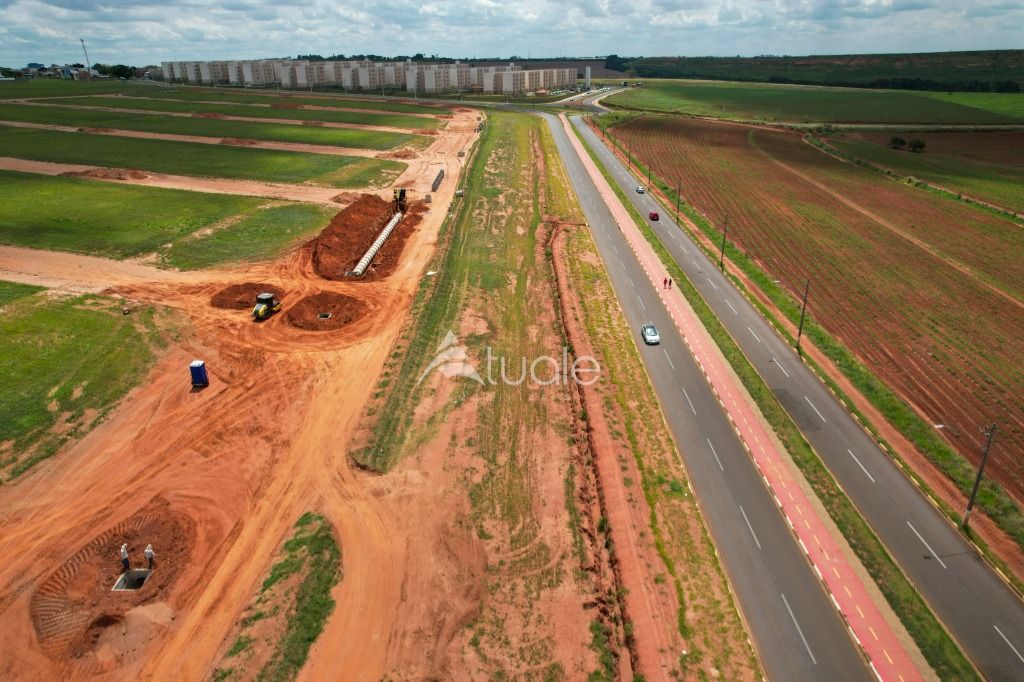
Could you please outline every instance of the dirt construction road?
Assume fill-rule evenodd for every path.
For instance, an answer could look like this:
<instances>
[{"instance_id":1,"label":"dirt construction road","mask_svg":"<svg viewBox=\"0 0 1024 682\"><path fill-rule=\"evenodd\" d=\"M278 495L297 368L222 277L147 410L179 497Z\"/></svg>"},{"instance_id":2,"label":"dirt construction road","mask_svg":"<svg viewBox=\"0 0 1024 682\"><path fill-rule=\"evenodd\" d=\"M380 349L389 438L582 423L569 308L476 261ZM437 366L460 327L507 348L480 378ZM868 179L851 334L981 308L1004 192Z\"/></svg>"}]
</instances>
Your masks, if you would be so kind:
<instances>
[{"instance_id":1,"label":"dirt construction road","mask_svg":"<svg viewBox=\"0 0 1024 682\"><path fill-rule=\"evenodd\" d=\"M0 552L6 559L0 570L0 677L26 679L78 678L99 673L111 678L207 679L227 636L297 517L309 509L321 512L336 529L344 555L344 579L334 590L337 607L306 668L306 679L380 678L397 643L390 641L404 596L402 586L412 544L388 503L374 495L367 476L350 468L345 448L392 344L401 331L464 161L455 155L474 141L475 114L466 113L440 138L419 168L430 177L409 177L411 187L427 186L442 166L448 178L406 244L399 267L387 278L372 282L333 282L316 277L305 246L279 261L232 271L157 276L146 266L111 266L107 283L127 299L164 304L181 310L189 323L152 372L105 422L75 446L0 489ZM257 325L246 311L213 308L209 301L228 282L265 282L282 288L285 305L324 291L361 300L366 314L339 330L309 331L292 326L284 314ZM155 602L134 606L81 583L102 568L120 572L115 549L122 538L153 545L168 560ZM103 267L94 260L60 254L23 261L19 252L0 251L0 276L13 269L24 279L92 290L103 286ZM212 385L198 392L189 385L186 366L195 356L207 360Z\"/></svg>"}]
</instances>

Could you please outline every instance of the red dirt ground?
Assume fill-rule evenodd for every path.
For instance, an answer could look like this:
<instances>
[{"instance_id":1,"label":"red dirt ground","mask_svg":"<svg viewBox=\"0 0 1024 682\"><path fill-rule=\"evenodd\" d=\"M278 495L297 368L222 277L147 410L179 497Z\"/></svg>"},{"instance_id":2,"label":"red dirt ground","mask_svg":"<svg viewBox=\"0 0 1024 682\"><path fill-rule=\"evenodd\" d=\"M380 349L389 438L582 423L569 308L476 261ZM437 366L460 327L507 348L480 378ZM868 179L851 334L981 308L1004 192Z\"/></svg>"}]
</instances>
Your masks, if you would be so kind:
<instances>
[{"instance_id":1,"label":"red dirt ground","mask_svg":"<svg viewBox=\"0 0 1024 682\"><path fill-rule=\"evenodd\" d=\"M22 280L52 283L93 291L110 287L131 304L156 303L181 311L182 325L153 369L94 432L0 489L3 528L0 544L0 678L45 680L79 678L102 672L101 679L207 679L239 615L269 570L269 563L301 513L319 510L336 530L345 554L345 577L332 594L338 604L306 666L317 679L382 678L395 648L435 623L406 605L422 601L423 594L404 594L402 587L421 554L392 501L370 489L375 479L350 469L345 447L406 319L446 211L426 213L395 271L384 281L361 284L325 280L314 273L309 251L300 247L278 261L207 272L178 273L69 254L0 249L0 267ZM338 330L314 333L292 327L282 314L255 325L247 311L216 308L209 301L227 285L241 282L275 284L293 300L325 292L357 298L367 306L366 315ZM79 641L81 657L50 656L32 624L45 622L39 600L46 584L55 598L67 590L53 582L55 575L87 577L86 566L72 567L76 557L91 557L95 576L77 593L89 608L59 652ZM114 582L106 571L117 571L117 535L137 549L152 541L166 583L155 582L149 598L128 611L106 613L106 596L93 596ZM450 126L429 151L451 177L458 177L466 160L457 157L475 138L470 116L459 127ZM196 357L207 359L212 384L203 391L192 391L186 365ZM455 183L448 183L434 198L443 207L451 201ZM436 518L432 507L417 507L413 512L421 522ZM435 173L424 166L420 182L429 185Z\"/></svg>"},{"instance_id":2,"label":"red dirt ground","mask_svg":"<svg viewBox=\"0 0 1024 682\"><path fill-rule=\"evenodd\" d=\"M219 291L211 297L210 303L213 307L237 310L249 310L255 305L256 296L261 293L268 292L274 294L279 299L284 300L285 291L279 285L259 282L251 283L232 284Z\"/></svg>"},{"instance_id":3,"label":"red dirt ground","mask_svg":"<svg viewBox=\"0 0 1024 682\"><path fill-rule=\"evenodd\" d=\"M1019 244L1019 228L1009 221L954 202L940 201L924 192L834 160L803 143L798 134L691 119L644 118L614 129L642 159L650 159L657 174L682 183L684 197L718 224L728 214L730 237L795 296L805 278L812 280L810 312L931 424L945 425L939 431L969 462L978 463L983 425L995 420L1001 424L989 470L1020 501L1024 494L1024 406L1024 369L1018 359L1024 356L1024 262Z\"/></svg>"},{"instance_id":4,"label":"red dirt ground","mask_svg":"<svg viewBox=\"0 0 1024 682\"><path fill-rule=\"evenodd\" d=\"M326 331L339 329L361 318L368 310L366 304L359 299L331 292L325 292L305 297L285 310L285 319L293 326L310 331ZM319 317L326 312L331 316L325 319Z\"/></svg>"}]
</instances>

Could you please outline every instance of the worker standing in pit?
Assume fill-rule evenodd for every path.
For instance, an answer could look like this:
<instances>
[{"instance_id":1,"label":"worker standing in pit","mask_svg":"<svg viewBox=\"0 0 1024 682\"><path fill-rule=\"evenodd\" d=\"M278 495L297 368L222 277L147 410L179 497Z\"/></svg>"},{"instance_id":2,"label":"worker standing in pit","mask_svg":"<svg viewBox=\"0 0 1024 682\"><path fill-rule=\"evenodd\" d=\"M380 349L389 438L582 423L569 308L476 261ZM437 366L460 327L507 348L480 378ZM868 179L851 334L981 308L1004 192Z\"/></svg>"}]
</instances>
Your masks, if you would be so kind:
<instances>
[{"instance_id":1,"label":"worker standing in pit","mask_svg":"<svg viewBox=\"0 0 1024 682\"><path fill-rule=\"evenodd\" d=\"M129 570L129 555L127 545L125 542L120 549L120 555L124 572Z\"/></svg>"},{"instance_id":2,"label":"worker standing in pit","mask_svg":"<svg viewBox=\"0 0 1024 682\"><path fill-rule=\"evenodd\" d=\"M149 569L152 570L154 566L155 560L155 553L153 549L151 544L147 544L147 545L144 551L144 555L147 560Z\"/></svg>"}]
</instances>

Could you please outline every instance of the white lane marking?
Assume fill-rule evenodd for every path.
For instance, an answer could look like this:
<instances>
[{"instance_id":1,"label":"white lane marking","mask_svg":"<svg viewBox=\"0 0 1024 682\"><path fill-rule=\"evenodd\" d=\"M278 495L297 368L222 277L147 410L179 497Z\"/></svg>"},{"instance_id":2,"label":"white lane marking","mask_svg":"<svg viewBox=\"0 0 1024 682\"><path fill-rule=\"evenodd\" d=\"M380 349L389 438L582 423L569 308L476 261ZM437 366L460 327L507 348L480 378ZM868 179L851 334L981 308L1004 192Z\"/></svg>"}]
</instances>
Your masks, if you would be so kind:
<instances>
[{"instance_id":1,"label":"white lane marking","mask_svg":"<svg viewBox=\"0 0 1024 682\"><path fill-rule=\"evenodd\" d=\"M614 253L617 255L619 254L617 247L618 246L612 245L612 247L611 247Z\"/></svg>"},{"instance_id":2,"label":"white lane marking","mask_svg":"<svg viewBox=\"0 0 1024 682\"><path fill-rule=\"evenodd\" d=\"M759 550L762 549L761 545L744 510L741 504L739 508L749 530Z\"/></svg>"},{"instance_id":3,"label":"white lane marking","mask_svg":"<svg viewBox=\"0 0 1024 682\"><path fill-rule=\"evenodd\" d=\"M757 334L748 326L747 325L748 330L753 336L758 343L761 343L761 341Z\"/></svg>"},{"instance_id":4,"label":"white lane marking","mask_svg":"<svg viewBox=\"0 0 1024 682\"><path fill-rule=\"evenodd\" d=\"M720 459L709 438L705 438L720 468L720 470L724 472L724 467Z\"/></svg>"},{"instance_id":5,"label":"white lane marking","mask_svg":"<svg viewBox=\"0 0 1024 682\"><path fill-rule=\"evenodd\" d=\"M907 524L914 533L943 568L948 570L948 568L937 554L911 523L908 519Z\"/></svg>"},{"instance_id":6,"label":"white lane marking","mask_svg":"<svg viewBox=\"0 0 1024 682\"><path fill-rule=\"evenodd\" d=\"M632 279L632 278L627 275L627 278L630 283L631 287L635 289L635 283Z\"/></svg>"},{"instance_id":7,"label":"white lane marking","mask_svg":"<svg viewBox=\"0 0 1024 682\"><path fill-rule=\"evenodd\" d=\"M691 409L691 410L696 417L696 413L697 414L694 406L685 388L682 388L683 392L686 399Z\"/></svg>"},{"instance_id":8,"label":"white lane marking","mask_svg":"<svg viewBox=\"0 0 1024 682\"><path fill-rule=\"evenodd\" d=\"M820 412L805 394L805 399L807 402L817 414L821 420L825 423L827 423L825 418Z\"/></svg>"},{"instance_id":9,"label":"white lane marking","mask_svg":"<svg viewBox=\"0 0 1024 682\"><path fill-rule=\"evenodd\" d=\"M738 311L734 308L730 301L726 299L725 301L730 308L733 312L733 313L738 315Z\"/></svg>"},{"instance_id":10,"label":"white lane marking","mask_svg":"<svg viewBox=\"0 0 1024 682\"><path fill-rule=\"evenodd\" d=\"M665 356L673 370L675 369L674 364L671 359L671 358L667 352L667 350L663 349Z\"/></svg>"},{"instance_id":11,"label":"white lane marking","mask_svg":"<svg viewBox=\"0 0 1024 682\"><path fill-rule=\"evenodd\" d=\"M996 631L1000 636L1013 651L1018 658L1024 664L1024 657L997 626L993 624L993 626Z\"/></svg>"},{"instance_id":12,"label":"white lane marking","mask_svg":"<svg viewBox=\"0 0 1024 682\"><path fill-rule=\"evenodd\" d=\"M865 474L871 481L872 483L876 482L874 478L852 451L848 447L848 452L860 467Z\"/></svg>"},{"instance_id":13,"label":"white lane marking","mask_svg":"<svg viewBox=\"0 0 1024 682\"><path fill-rule=\"evenodd\" d=\"M773 356L772 360L779 368L785 375L787 378L791 378L789 374L777 359Z\"/></svg>"},{"instance_id":14,"label":"white lane marking","mask_svg":"<svg viewBox=\"0 0 1024 682\"><path fill-rule=\"evenodd\" d=\"M637 298L641 306L646 313L646 307L642 300L638 294Z\"/></svg>"},{"instance_id":15,"label":"white lane marking","mask_svg":"<svg viewBox=\"0 0 1024 682\"><path fill-rule=\"evenodd\" d=\"M706 277L707 280L710 285L716 290L718 289L717 285L712 281L710 277Z\"/></svg>"},{"instance_id":16,"label":"white lane marking","mask_svg":"<svg viewBox=\"0 0 1024 682\"><path fill-rule=\"evenodd\" d=\"M784 594L785 593L780 593L789 614L793 622L814 665L817 664L816 659L806 639Z\"/></svg>"}]
</instances>

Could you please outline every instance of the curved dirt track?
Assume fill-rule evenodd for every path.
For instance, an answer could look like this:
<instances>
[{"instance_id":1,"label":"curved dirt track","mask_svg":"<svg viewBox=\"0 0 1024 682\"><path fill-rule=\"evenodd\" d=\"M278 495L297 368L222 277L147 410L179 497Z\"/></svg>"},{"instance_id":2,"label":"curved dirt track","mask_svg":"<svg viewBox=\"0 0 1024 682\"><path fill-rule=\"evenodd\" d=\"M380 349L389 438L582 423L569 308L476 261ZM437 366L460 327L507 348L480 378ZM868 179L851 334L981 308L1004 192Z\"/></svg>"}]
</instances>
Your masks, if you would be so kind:
<instances>
[{"instance_id":1,"label":"curved dirt track","mask_svg":"<svg viewBox=\"0 0 1024 682\"><path fill-rule=\"evenodd\" d=\"M308 662L305 679L379 679L386 671L403 594L404 575L418 559L393 507L373 493L373 478L349 468L346 445L393 343L401 331L463 165L454 150L466 149L475 137L471 126L466 133L438 138L444 151L433 158L445 168L447 180L407 243L400 265L388 278L373 282L330 282L314 275L306 246L277 262L209 273L167 274L139 265L109 268L104 283L103 260L62 254L18 263L23 277L94 289L113 284L113 292L134 301L159 303L181 310L188 323L180 338L107 421L74 446L0 490L4 534L0 540L0 632L4 675L25 679L82 678L100 673L112 678L207 679L241 610L245 607L295 520L306 511L319 510L336 529L344 556L344 579L333 591L338 605ZM30 608L33 593L86 545L126 522L156 499L166 502L166 513L195 522L194 544L187 548L182 570L159 603L169 617L145 616L153 622L133 637L118 635L119 625L102 634L103 647L70 661L50 658L39 646ZM305 331L292 327L282 313L256 325L247 312L212 308L210 298L228 283L258 281L278 285L286 292L285 305L325 292L354 297L366 306L366 314L336 331ZM199 392L190 388L186 366L195 356L207 360L212 384ZM0 266L22 257L26 254L0 250ZM429 185L436 170L428 178L409 178L413 186Z\"/></svg>"}]
</instances>

